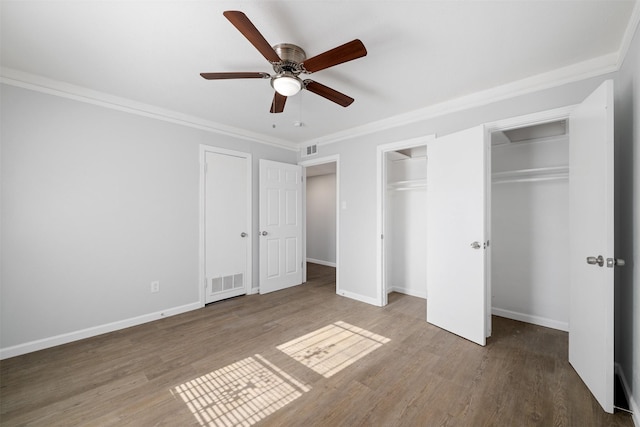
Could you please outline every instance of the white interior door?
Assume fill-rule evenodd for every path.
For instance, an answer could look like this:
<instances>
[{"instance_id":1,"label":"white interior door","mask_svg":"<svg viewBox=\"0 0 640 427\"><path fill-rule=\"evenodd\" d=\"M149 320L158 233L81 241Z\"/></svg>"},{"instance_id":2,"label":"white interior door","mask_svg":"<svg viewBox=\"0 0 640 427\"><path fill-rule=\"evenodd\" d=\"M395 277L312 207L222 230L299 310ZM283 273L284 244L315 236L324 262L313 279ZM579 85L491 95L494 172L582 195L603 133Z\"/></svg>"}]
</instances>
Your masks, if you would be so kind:
<instances>
[{"instance_id":1,"label":"white interior door","mask_svg":"<svg viewBox=\"0 0 640 427\"><path fill-rule=\"evenodd\" d=\"M613 413L614 374L614 316L614 271L607 264L607 258L613 259L614 241L613 199L614 189L613 169L614 165L613 134L613 81L605 82L570 114L570 294L569 361L605 411ZM587 257L594 257L595 265L587 264ZM602 264L598 264L598 257L602 257Z\"/></svg>"},{"instance_id":2,"label":"white interior door","mask_svg":"<svg viewBox=\"0 0 640 427\"><path fill-rule=\"evenodd\" d=\"M260 172L260 281L260 293L266 293L301 284L303 263L302 256L302 166L265 160L261 159L259 164Z\"/></svg>"},{"instance_id":3,"label":"white interior door","mask_svg":"<svg viewBox=\"0 0 640 427\"><path fill-rule=\"evenodd\" d=\"M209 151L205 153L205 263L205 304L239 295L246 294L250 283L247 267L251 265L250 240L248 233L250 229L250 161L245 157Z\"/></svg>"},{"instance_id":4,"label":"white interior door","mask_svg":"<svg viewBox=\"0 0 640 427\"><path fill-rule=\"evenodd\" d=\"M486 298L488 283L486 272L486 258L488 250L486 231L487 210L490 205L487 199L486 178L488 173L487 154L488 149L484 127L481 126L438 138L427 144L427 322L435 325L484 346L488 330L486 322L487 310Z\"/></svg>"}]
</instances>

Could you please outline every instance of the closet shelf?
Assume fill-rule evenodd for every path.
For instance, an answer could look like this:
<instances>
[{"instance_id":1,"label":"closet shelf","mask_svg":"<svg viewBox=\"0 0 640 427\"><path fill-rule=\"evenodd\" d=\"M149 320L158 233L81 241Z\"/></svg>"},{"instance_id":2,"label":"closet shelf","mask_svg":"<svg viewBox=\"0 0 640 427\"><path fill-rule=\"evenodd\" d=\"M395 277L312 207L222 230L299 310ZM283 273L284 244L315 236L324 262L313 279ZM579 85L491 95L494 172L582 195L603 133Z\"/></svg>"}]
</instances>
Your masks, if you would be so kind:
<instances>
[{"instance_id":1,"label":"closet shelf","mask_svg":"<svg viewBox=\"0 0 640 427\"><path fill-rule=\"evenodd\" d=\"M569 175L569 166L559 166L555 167L545 167L541 168L525 169L511 171L492 173L492 183L497 184L506 183L529 182L556 180L568 179Z\"/></svg>"},{"instance_id":2,"label":"closet shelf","mask_svg":"<svg viewBox=\"0 0 640 427\"><path fill-rule=\"evenodd\" d=\"M426 178L424 179L418 179L398 181L388 183L387 188L390 190L403 191L415 189L424 189L427 185Z\"/></svg>"}]
</instances>

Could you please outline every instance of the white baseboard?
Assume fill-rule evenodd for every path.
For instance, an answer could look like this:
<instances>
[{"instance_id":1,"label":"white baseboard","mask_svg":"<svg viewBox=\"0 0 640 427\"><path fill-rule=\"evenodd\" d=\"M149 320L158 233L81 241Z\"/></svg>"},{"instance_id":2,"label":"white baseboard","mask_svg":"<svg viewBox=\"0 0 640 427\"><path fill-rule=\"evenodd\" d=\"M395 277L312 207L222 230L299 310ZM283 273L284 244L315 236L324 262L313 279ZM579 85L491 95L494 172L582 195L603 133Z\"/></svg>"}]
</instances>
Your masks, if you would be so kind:
<instances>
[{"instance_id":1,"label":"white baseboard","mask_svg":"<svg viewBox=\"0 0 640 427\"><path fill-rule=\"evenodd\" d=\"M201 308L203 306L198 302L181 306L169 308L164 310L106 324L42 339L0 349L0 360L21 355L91 337L146 323Z\"/></svg>"},{"instance_id":2,"label":"white baseboard","mask_svg":"<svg viewBox=\"0 0 640 427\"><path fill-rule=\"evenodd\" d=\"M307 258L306 261L308 262L326 266L333 267L335 268L336 267L336 263L334 262L327 261L310 258Z\"/></svg>"},{"instance_id":3,"label":"white baseboard","mask_svg":"<svg viewBox=\"0 0 640 427\"><path fill-rule=\"evenodd\" d=\"M529 323L541 326L560 330L564 331L568 331L568 322L563 322L552 319L512 311L498 308L492 306L492 314L498 316Z\"/></svg>"},{"instance_id":4,"label":"white baseboard","mask_svg":"<svg viewBox=\"0 0 640 427\"><path fill-rule=\"evenodd\" d=\"M618 376L621 380L627 402L629 403L629 408L632 413L632 420L635 427L640 427L640 404L637 402L635 400L632 393L631 388L624 373L622 366L616 362L615 365L615 371Z\"/></svg>"},{"instance_id":5,"label":"white baseboard","mask_svg":"<svg viewBox=\"0 0 640 427\"><path fill-rule=\"evenodd\" d=\"M418 291L414 289L406 288L402 287L392 286L387 291L388 293L395 292L396 292L424 299L428 298L427 297L426 291Z\"/></svg>"},{"instance_id":6,"label":"white baseboard","mask_svg":"<svg viewBox=\"0 0 640 427\"><path fill-rule=\"evenodd\" d=\"M373 298L354 293L347 291L343 291L341 290L337 292L337 294L342 296L362 302L376 306L381 306L380 302L375 298Z\"/></svg>"}]
</instances>

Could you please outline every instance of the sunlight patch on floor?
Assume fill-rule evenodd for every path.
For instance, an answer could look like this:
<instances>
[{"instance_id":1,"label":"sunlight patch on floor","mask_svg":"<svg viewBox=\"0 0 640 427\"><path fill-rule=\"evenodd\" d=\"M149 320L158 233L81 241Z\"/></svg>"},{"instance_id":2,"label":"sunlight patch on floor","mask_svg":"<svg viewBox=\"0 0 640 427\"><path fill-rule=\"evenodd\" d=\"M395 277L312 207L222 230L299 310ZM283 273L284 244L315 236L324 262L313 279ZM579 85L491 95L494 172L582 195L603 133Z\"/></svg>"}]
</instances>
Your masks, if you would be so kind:
<instances>
[{"instance_id":1,"label":"sunlight patch on floor","mask_svg":"<svg viewBox=\"0 0 640 427\"><path fill-rule=\"evenodd\" d=\"M251 426L299 397L311 389L271 363L257 353L254 357L250 357L175 387L172 391L184 401L201 425L218 427L227 426Z\"/></svg>"},{"instance_id":2,"label":"sunlight patch on floor","mask_svg":"<svg viewBox=\"0 0 640 427\"><path fill-rule=\"evenodd\" d=\"M339 321L277 347L281 351L308 367L327 378L331 376L375 350L391 340L345 322Z\"/></svg>"}]
</instances>

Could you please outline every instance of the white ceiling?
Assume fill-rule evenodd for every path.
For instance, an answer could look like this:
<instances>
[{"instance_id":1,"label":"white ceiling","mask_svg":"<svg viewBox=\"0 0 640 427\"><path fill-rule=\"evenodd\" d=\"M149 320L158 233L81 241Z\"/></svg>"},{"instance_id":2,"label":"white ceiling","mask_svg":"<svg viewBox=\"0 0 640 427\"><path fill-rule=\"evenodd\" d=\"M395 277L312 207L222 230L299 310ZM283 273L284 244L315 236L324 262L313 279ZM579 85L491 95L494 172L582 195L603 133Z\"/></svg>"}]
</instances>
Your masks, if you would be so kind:
<instances>
[{"instance_id":1,"label":"white ceiling","mask_svg":"<svg viewBox=\"0 0 640 427\"><path fill-rule=\"evenodd\" d=\"M168 116L242 135L288 145L321 140L357 127L372 126L376 122L430 107L514 82L525 89L616 69L638 22L638 7L635 0L369 1L151 1L94 1L88 0L62 1L2 0L0 22L2 76L5 82L34 82L149 111L161 111ZM222 14L226 10L242 10L271 44L289 42L305 48L308 58L359 37L369 51L366 57L312 74L311 78L355 98L354 104L345 109L306 90L288 99L284 114L269 114L273 91L267 79L204 81L198 73L220 71L255 71L273 73L269 64Z\"/></svg>"}]
</instances>

